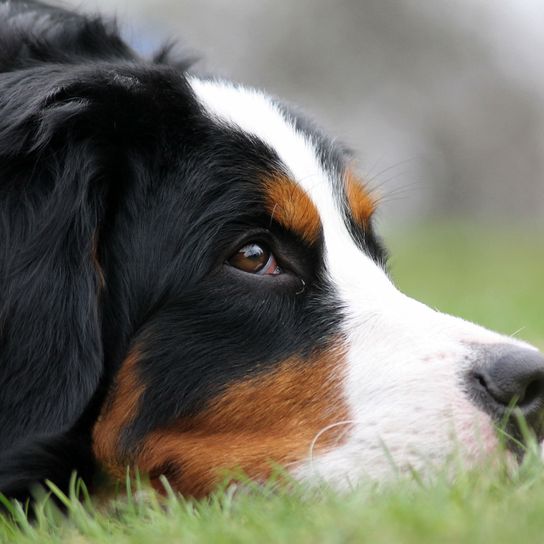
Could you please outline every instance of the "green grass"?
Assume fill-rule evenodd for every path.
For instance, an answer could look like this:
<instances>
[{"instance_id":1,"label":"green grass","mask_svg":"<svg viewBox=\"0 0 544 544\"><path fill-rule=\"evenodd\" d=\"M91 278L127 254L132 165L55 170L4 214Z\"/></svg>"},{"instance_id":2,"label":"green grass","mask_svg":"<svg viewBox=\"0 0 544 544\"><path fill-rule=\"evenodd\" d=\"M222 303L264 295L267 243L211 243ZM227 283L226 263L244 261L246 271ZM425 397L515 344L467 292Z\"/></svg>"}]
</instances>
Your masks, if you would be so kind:
<instances>
[{"instance_id":1,"label":"green grass","mask_svg":"<svg viewBox=\"0 0 544 544\"><path fill-rule=\"evenodd\" d=\"M325 489L311 492L297 487L289 492L258 489L233 495L228 492L219 492L208 501L194 502L171 496L160 504L153 495L138 501L131 495L106 506L87 500L67 500L68 516L61 515L49 501L40 504L35 523L28 522L20 505L13 507L13 519L0 518L0 542L17 544L28 543L183 543L204 542L218 544L233 542L250 543L278 542L303 543L447 543L470 542L517 543L544 542L544 471L537 454L533 453L514 475L498 468L460 472L455 482L439 475L429 484L416 479L400 481L383 488L362 487L342 496ZM522 329L518 336L544 346L544 249L542 233L524 229L514 230L436 225L386 237L393 253L392 272L400 288L409 294L431 305L509 334Z\"/></svg>"},{"instance_id":2,"label":"green grass","mask_svg":"<svg viewBox=\"0 0 544 544\"><path fill-rule=\"evenodd\" d=\"M70 512L67 518L54 509L50 503L39 511L37 520L30 524L21 513L19 528L12 522L0 522L0 538L2 542L18 544L31 543L46 544L56 542L80 544L87 543L181 543L185 544L203 542L216 544L237 543L364 543L389 544L399 542L408 544L492 542L496 544L543 542L544 520L544 472L539 461L532 457L513 477L492 469L461 473L454 483L440 477L428 485L414 481L402 481L381 489L363 487L343 495L325 489L310 493L299 488L287 493L261 489L238 494L218 493L207 501L193 502L171 496L161 503L152 498L145 501L121 500L100 513L94 507L75 500L69 501Z\"/></svg>"}]
</instances>

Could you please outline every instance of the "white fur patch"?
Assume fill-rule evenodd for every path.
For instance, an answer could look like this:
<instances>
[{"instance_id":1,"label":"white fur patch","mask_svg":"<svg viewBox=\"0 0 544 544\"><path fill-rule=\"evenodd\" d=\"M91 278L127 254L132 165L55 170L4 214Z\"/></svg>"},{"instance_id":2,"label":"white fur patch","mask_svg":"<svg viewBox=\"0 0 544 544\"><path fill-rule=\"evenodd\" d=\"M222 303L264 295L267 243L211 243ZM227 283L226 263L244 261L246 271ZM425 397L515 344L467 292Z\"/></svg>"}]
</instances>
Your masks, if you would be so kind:
<instances>
[{"instance_id":1,"label":"white fur patch","mask_svg":"<svg viewBox=\"0 0 544 544\"><path fill-rule=\"evenodd\" d=\"M218 81L203 81L191 77L190 83L197 97L211 117L218 122L235 127L257 137L273 148L292 177L309 196L319 212L324 231L326 269L347 312L343 327L347 344L347 375L345 393L352 423L341 445L303 461L293 473L301 479L315 481L316 477L343 488L365 476L381 478L387 474L441 464L459 447L466 459L476 459L494 449L497 443L491 420L467 400L461 385L462 376L474 360L474 345L505 343L527 346L462 320L437 312L399 292L382 269L355 244L346 226L334 194L333 173L324 171L320 163L315 146L308 135L298 132L274 102L261 92Z\"/></svg>"}]
</instances>

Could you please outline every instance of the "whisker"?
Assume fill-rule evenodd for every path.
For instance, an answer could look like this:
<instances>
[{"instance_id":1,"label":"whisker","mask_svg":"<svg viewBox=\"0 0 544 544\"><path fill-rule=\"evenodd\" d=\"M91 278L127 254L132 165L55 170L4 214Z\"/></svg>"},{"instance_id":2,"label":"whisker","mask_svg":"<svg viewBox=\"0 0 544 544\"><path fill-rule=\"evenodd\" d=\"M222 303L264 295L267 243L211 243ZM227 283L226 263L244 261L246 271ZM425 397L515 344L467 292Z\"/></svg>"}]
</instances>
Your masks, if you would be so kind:
<instances>
[{"instance_id":1,"label":"whisker","mask_svg":"<svg viewBox=\"0 0 544 544\"><path fill-rule=\"evenodd\" d=\"M372 172L372 169L376 166L378 161L376 161L372 168L368 170L366 176L363 176L369 181L374 180L391 171L402 166L415 162L417 158L407 158L409 159L402 160L390 165L375 173Z\"/></svg>"},{"instance_id":2,"label":"whisker","mask_svg":"<svg viewBox=\"0 0 544 544\"><path fill-rule=\"evenodd\" d=\"M343 439L350 429L351 428L347 427L346 428L338 437L334 443L334 447L337 447L338 445Z\"/></svg>"},{"instance_id":3,"label":"whisker","mask_svg":"<svg viewBox=\"0 0 544 544\"><path fill-rule=\"evenodd\" d=\"M314 462L313 453L318 440L324 433L334 428L345 425L351 425L356 422L353 420L345 420L330 424L321 429L316 435L312 441L310 445L309 452L310 466L313 473L315 471L314 466Z\"/></svg>"}]
</instances>

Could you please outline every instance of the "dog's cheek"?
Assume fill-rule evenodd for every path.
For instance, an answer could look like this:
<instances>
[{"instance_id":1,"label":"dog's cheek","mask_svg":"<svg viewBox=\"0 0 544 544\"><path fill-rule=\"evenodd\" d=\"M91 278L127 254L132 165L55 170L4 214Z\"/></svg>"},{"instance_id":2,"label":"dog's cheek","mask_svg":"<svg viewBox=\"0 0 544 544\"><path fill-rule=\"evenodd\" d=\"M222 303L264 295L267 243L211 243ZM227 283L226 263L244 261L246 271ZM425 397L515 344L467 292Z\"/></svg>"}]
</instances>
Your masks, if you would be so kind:
<instances>
[{"instance_id":1,"label":"dog's cheek","mask_svg":"<svg viewBox=\"0 0 544 544\"><path fill-rule=\"evenodd\" d=\"M188 496L203 497L230 474L235 479L237 471L257 481L264 481L278 465L288 470L309 457L311 448L315 452L326 450L338 444L347 433L346 425L337 423L346 421L348 417L343 391L345 371L343 349L334 347L306 359L291 358L279 364L274 371L231 384L196 417L178 419L166 428L153 431L133 450L138 452L131 463L141 472L149 475L154 486L163 491L160 476L164 475L174 489ZM126 469L117 463L116 467L108 468L121 478ZM102 431L94 436L102 436Z\"/></svg>"}]
</instances>

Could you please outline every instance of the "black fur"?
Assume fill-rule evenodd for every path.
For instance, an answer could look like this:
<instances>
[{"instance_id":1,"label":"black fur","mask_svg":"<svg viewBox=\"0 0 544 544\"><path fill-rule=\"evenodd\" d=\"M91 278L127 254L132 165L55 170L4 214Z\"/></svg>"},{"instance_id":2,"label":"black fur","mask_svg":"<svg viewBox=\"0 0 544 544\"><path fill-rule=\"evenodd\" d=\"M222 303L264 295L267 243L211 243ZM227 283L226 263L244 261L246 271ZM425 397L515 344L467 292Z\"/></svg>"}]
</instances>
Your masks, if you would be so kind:
<instances>
[{"instance_id":1,"label":"black fur","mask_svg":"<svg viewBox=\"0 0 544 544\"><path fill-rule=\"evenodd\" d=\"M123 435L123 446L128 453L147 432L182 415L196 413L231 380L265 370L293 353L305 355L335 336L341 309L337 308L320 273L321 243L309 247L264 213L262 177L282 168L273 151L253 138L211 122L201 110L185 78L181 63L170 61L164 51L153 61L142 60L118 37L114 25L31 1L0 2L0 492L23 498L33 483L48 478L65 486L73 469L90 481L93 471L90 432L113 376L131 348L141 350L139 373L146 386L139 416ZM269 244L290 272L276 279L249 276L223 264L244 241L258 239ZM323 158L341 169L344 156L320 136ZM360 240L379 261L382 252L370 230ZM302 277L307 287L302 297L297 295Z\"/></svg>"}]
</instances>

